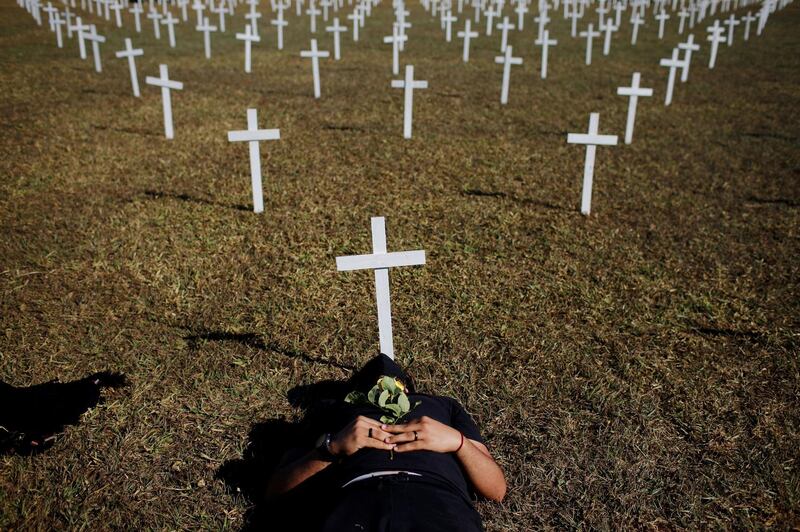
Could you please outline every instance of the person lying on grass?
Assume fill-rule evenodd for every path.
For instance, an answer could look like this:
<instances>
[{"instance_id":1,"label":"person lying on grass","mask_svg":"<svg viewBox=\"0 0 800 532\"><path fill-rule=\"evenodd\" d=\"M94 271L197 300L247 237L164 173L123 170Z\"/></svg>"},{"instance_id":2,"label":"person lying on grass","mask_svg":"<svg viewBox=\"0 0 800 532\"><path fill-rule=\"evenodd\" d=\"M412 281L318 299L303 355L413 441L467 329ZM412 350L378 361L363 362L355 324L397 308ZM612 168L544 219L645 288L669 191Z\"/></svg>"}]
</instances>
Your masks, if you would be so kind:
<instances>
[{"instance_id":1,"label":"person lying on grass","mask_svg":"<svg viewBox=\"0 0 800 532\"><path fill-rule=\"evenodd\" d=\"M504 474L489 452L473 419L455 399L415 393L413 382L393 360L382 353L371 360L350 379L349 384L353 392L327 412L315 446L287 453L267 484L267 497L286 494L311 481L324 478L324 487L317 490L314 501L306 500L306 513L313 508L317 514L315 524L302 528L338 532L348 530L482 531L481 518L470 501L473 493L494 501L502 501L507 490Z\"/></svg>"}]
</instances>

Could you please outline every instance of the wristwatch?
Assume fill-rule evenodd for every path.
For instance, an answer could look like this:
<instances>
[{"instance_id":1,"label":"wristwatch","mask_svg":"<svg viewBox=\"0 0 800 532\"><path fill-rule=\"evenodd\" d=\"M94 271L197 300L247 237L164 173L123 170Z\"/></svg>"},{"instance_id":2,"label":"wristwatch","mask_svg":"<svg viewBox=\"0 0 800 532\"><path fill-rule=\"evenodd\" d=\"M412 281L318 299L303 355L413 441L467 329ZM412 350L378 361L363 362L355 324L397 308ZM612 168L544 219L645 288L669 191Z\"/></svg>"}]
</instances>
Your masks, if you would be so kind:
<instances>
[{"instance_id":1,"label":"wristwatch","mask_svg":"<svg viewBox=\"0 0 800 532\"><path fill-rule=\"evenodd\" d=\"M322 456L324 460L329 461L334 461L338 458L330 451L330 445L333 435L330 433L324 433L318 438L315 446L318 453Z\"/></svg>"}]
</instances>

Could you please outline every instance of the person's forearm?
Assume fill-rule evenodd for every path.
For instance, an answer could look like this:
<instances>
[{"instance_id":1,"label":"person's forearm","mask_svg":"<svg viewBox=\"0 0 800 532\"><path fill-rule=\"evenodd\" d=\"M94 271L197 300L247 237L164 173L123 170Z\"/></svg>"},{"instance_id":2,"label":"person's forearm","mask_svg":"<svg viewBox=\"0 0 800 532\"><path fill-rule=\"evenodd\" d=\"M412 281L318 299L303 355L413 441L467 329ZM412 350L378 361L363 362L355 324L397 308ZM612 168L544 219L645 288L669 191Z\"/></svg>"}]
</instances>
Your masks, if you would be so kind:
<instances>
[{"instance_id":1,"label":"person's forearm","mask_svg":"<svg viewBox=\"0 0 800 532\"><path fill-rule=\"evenodd\" d=\"M270 497L284 493L292 489L307 479L326 468L331 462L322 460L319 454L316 450L312 450L294 461L277 470L273 475L268 483L265 496Z\"/></svg>"},{"instance_id":2,"label":"person's forearm","mask_svg":"<svg viewBox=\"0 0 800 532\"><path fill-rule=\"evenodd\" d=\"M506 492L506 482L502 470L490 455L485 452L469 439L465 438L462 446L456 454L471 482L479 494L489 499L500 502L504 497Z\"/></svg>"}]
</instances>

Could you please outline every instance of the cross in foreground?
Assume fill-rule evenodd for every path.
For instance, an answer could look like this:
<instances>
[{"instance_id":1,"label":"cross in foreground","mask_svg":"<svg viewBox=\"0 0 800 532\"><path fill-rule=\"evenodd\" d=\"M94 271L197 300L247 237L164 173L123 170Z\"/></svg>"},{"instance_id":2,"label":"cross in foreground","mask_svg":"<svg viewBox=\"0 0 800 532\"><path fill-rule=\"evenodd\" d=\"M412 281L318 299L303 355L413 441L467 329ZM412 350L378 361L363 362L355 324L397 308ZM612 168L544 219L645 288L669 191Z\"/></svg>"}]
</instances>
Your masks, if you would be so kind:
<instances>
[{"instance_id":1,"label":"cross in foreground","mask_svg":"<svg viewBox=\"0 0 800 532\"><path fill-rule=\"evenodd\" d=\"M170 90L183 90L183 83L175 81L169 79L168 72L168 67L164 64L159 64L160 74L159 78L148 76L146 78L146 84L161 87L163 108L165 135L167 139L173 139L174 135L172 115L171 96Z\"/></svg>"},{"instance_id":2,"label":"cross in foreground","mask_svg":"<svg viewBox=\"0 0 800 532\"><path fill-rule=\"evenodd\" d=\"M371 222L373 253L368 255L341 256L336 258L337 271L348 271L370 269L374 270L379 331L380 351L394 360L389 282L389 268L419 265L425 265L425 250L387 253L385 226L385 219L381 217L372 217Z\"/></svg>"},{"instance_id":3,"label":"cross in foreground","mask_svg":"<svg viewBox=\"0 0 800 532\"><path fill-rule=\"evenodd\" d=\"M269 129L259 130L257 122L257 109L248 109L247 114L248 130L228 131L228 138L229 142L249 142L249 148L251 175L253 204L255 213L259 213L263 212L263 197L260 152L260 141L276 140L280 139L280 129Z\"/></svg>"},{"instance_id":4,"label":"cross in foreground","mask_svg":"<svg viewBox=\"0 0 800 532\"><path fill-rule=\"evenodd\" d=\"M414 80L414 69L413 65L406 65L405 80L391 80L391 88L404 88L404 123L403 136L408 139L412 137L412 122L413 100L413 93L414 89L428 89L428 82L423 80Z\"/></svg>"},{"instance_id":5,"label":"cross in foreground","mask_svg":"<svg viewBox=\"0 0 800 532\"><path fill-rule=\"evenodd\" d=\"M588 216L590 214L596 147L600 145L608 146L617 145L618 139L617 135L599 135L599 113L591 113L590 117L589 130L587 134L581 134L569 133L567 142L574 144L582 144L586 145L586 152L581 207L581 213Z\"/></svg>"},{"instance_id":6,"label":"cross in foreground","mask_svg":"<svg viewBox=\"0 0 800 532\"><path fill-rule=\"evenodd\" d=\"M618 87L617 92L618 95L629 97L629 101L624 142L631 145L632 140L636 111L639 97L651 97L653 93L653 88L641 88L639 84L641 76L639 72L634 72L632 78L631 87Z\"/></svg>"}]
</instances>

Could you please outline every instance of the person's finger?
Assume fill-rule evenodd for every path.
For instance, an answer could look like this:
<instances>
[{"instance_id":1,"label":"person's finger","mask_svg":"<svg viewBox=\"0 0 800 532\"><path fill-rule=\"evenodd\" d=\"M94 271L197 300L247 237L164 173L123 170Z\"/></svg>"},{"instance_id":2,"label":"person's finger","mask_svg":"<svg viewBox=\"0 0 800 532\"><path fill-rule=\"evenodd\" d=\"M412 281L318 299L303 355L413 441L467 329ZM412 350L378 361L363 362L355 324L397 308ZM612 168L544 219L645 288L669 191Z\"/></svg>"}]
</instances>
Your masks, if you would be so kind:
<instances>
[{"instance_id":1,"label":"person's finger","mask_svg":"<svg viewBox=\"0 0 800 532\"><path fill-rule=\"evenodd\" d=\"M381 423L378 421L368 417L364 416L359 416L356 418L356 422L358 422L375 427L381 427Z\"/></svg>"},{"instance_id":2,"label":"person's finger","mask_svg":"<svg viewBox=\"0 0 800 532\"><path fill-rule=\"evenodd\" d=\"M396 448L395 444L386 443L380 440L373 438L365 438L364 443L364 447L368 447L386 450L391 450Z\"/></svg>"},{"instance_id":3,"label":"person's finger","mask_svg":"<svg viewBox=\"0 0 800 532\"><path fill-rule=\"evenodd\" d=\"M417 441L412 441L408 443L398 444L394 449L394 451L399 453L412 451L421 450L425 449L425 442L419 440Z\"/></svg>"},{"instance_id":4,"label":"person's finger","mask_svg":"<svg viewBox=\"0 0 800 532\"><path fill-rule=\"evenodd\" d=\"M422 427L421 423L417 421L413 421L407 424L390 425L381 426L382 430L396 434L415 431L420 431Z\"/></svg>"},{"instance_id":5,"label":"person's finger","mask_svg":"<svg viewBox=\"0 0 800 532\"><path fill-rule=\"evenodd\" d=\"M371 435L367 431L367 436L380 441L384 441L394 435L384 431L379 428L372 428Z\"/></svg>"},{"instance_id":6,"label":"person's finger","mask_svg":"<svg viewBox=\"0 0 800 532\"><path fill-rule=\"evenodd\" d=\"M392 435L387 441L390 443L404 443L411 442L415 441L415 436L413 431L408 431L410 432L406 432Z\"/></svg>"}]
</instances>

